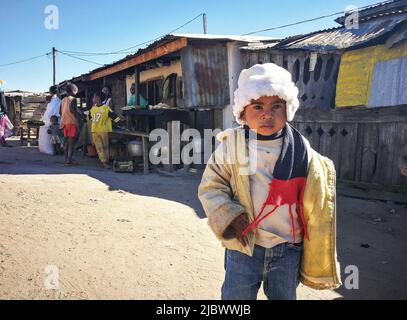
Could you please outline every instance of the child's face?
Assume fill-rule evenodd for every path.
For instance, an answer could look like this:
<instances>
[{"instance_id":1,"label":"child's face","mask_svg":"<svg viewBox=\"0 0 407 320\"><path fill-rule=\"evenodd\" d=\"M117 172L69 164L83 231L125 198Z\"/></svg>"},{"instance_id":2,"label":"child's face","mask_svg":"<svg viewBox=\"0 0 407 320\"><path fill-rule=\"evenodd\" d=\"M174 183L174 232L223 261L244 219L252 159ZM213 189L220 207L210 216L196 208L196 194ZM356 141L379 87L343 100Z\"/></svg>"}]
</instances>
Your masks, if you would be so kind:
<instances>
[{"instance_id":1,"label":"child's face","mask_svg":"<svg viewBox=\"0 0 407 320\"><path fill-rule=\"evenodd\" d=\"M252 100L252 103L246 106L241 117L243 121L245 121L249 128L253 130L257 130L257 133L261 134L266 136L271 135L283 129L287 121L286 114L286 102L277 96L264 96L256 100Z\"/></svg>"},{"instance_id":2,"label":"child's face","mask_svg":"<svg viewBox=\"0 0 407 320\"><path fill-rule=\"evenodd\" d=\"M52 125L54 125L58 124L58 119L54 117L51 117L50 121Z\"/></svg>"}]
</instances>

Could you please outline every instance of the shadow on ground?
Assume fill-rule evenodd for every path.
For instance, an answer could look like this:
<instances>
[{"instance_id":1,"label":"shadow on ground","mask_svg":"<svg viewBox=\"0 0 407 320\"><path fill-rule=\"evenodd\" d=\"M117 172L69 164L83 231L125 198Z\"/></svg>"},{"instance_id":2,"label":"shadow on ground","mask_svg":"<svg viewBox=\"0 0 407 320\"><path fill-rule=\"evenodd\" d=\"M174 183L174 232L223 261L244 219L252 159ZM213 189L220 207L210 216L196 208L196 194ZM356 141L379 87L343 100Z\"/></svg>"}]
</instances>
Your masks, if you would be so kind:
<instances>
[{"instance_id":1,"label":"shadow on ground","mask_svg":"<svg viewBox=\"0 0 407 320\"><path fill-rule=\"evenodd\" d=\"M51 156L40 153L37 147L30 147L20 146L18 141L12 140L7 142L14 147L10 148L0 148L0 174L24 175L43 174L61 175L70 174L84 174L100 181L108 186L110 191L122 190L133 194L160 198L181 203L193 208L198 217L205 218L204 212L197 196L197 191L202 171L198 171L196 174L188 173L170 175L157 173L152 170L151 174L145 175L141 172L132 173L116 172L110 169L103 169L96 158L89 158L78 153L73 157L77 164L72 166L64 166L64 156Z\"/></svg>"}]
</instances>

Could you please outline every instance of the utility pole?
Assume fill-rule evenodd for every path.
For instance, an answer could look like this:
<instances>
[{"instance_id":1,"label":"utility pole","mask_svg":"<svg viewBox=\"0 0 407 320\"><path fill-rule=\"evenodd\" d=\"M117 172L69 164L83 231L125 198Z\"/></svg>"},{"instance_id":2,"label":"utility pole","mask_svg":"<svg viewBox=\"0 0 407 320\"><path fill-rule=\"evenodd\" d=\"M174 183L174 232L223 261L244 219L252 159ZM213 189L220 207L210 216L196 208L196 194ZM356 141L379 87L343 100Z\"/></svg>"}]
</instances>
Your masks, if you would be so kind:
<instances>
[{"instance_id":1,"label":"utility pole","mask_svg":"<svg viewBox=\"0 0 407 320\"><path fill-rule=\"evenodd\" d=\"M203 16L203 33L206 34L207 32L207 24L206 13L204 13Z\"/></svg>"},{"instance_id":2,"label":"utility pole","mask_svg":"<svg viewBox=\"0 0 407 320\"><path fill-rule=\"evenodd\" d=\"M53 83L54 87L56 83L56 74L55 65L56 51L55 47L52 48L53 62Z\"/></svg>"}]
</instances>

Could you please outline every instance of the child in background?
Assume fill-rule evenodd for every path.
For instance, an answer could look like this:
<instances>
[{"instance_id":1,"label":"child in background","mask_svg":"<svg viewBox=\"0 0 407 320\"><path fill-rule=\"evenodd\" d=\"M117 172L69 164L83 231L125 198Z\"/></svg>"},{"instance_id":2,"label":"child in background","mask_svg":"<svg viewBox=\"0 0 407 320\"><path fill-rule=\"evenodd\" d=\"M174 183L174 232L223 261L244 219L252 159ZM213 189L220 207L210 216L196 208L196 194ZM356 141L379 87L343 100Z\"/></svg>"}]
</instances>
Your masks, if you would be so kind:
<instances>
[{"instance_id":1,"label":"child in background","mask_svg":"<svg viewBox=\"0 0 407 320\"><path fill-rule=\"evenodd\" d=\"M50 140L51 144L54 146L55 154L55 155L59 155L65 153L63 152L64 140L64 136L62 131L58 122L58 117L54 115L50 117L50 123L51 123L48 130L47 129L47 133L51 135Z\"/></svg>"},{"instance_id":2,"label":"child in background","mask_svg":"<svg viewBox=\"0 0 407 320\"><path fill-rule=\"evenodd\" d=\"M135 82L131 86L130 91L131 95L128 101L128 105L130 106L134 106L137 104L135 92L136 92ZM140 94L139 93L139 97L140 101L139 104L141 108L142 109L146 109L148 105L148 101Z\"/></svg>"},{"instance_id":3,"label":"child in background","mask_svg":"<svg viewBox=\"0 0 407 320\"><path fill-rule=\"evenodd\" d=\"M112 131L112 118L115 123L120 122L120 118L113 112L109 106L102 104L102 94L94 93L93 98L93 106L90 111L90 113L92 120L92 138L99 158L105 168L109 168L109 144L108 133Z\"/></svg>"}]
</instances>

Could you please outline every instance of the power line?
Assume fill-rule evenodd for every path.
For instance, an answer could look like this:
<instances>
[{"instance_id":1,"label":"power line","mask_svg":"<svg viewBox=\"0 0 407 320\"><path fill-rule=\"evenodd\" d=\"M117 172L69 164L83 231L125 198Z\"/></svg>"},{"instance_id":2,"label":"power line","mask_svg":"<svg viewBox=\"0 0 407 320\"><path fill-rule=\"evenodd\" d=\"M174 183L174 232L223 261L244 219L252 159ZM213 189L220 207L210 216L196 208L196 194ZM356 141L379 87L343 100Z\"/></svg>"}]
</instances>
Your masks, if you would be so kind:
<instances>
[{"instance_id":1,"label":"power line","mask_svg":"<svg viewBox=\"0 0 407 320\"><path fill-rule=\"evenodd\" d=\"M73 58L87 62L95 64L100 66L104 66L104 64L103 64L89 60L81 58L75 55L70 54L59 50L55 50L58 52L62 54L70 57Z\"/></svg>"},{"instance_id":2,"label":"power line","mask_svg":"<svg viewBox=\"0 0 407 320\"><path fill-rule=\"evenodd\" d=\"M243 34L243 36L250 35L258 33L280 29L287 27L301 24L330 17L346 13L346 11L341 11L339 12L338 12L322 16L305 20L300 21L280 26L264 29ZM354 9L358 11L368 8L393 2L393 0L389 0L389 1L380 2L378 3L365 6Z\"/></svg>"},{"instance_id":3,"label":"power line","mask_svg":"<svg viewBox=\"0 0 407 320\"><path fill-rule=\"evenodd\" d=\"M252 32L244 34L243 35L245 36L254 34L259 33L265 32L266 31L270 31L287 27L301 24L329 17L337 15L342 13L344 12L338 12L340 13L336 13L319 17L314 18L301 21L276 27L269 28Z\"/></svg>"},{"instance_id":4,"label":"power line","mask_svg":"<svg viewBox=\"0 0 407 320\"><path fill-rule=\"evenodd\" d=\"M201 13L192 19L188 21L182 25L173 30L172 30L165 34L158 37L138 44L124 49L111 52L98 52L100 53L93 52L73 51L65 50L58 51L61 52L73 54L80 56L92 56L103 55L124 54L130 54L135 52L133 51L128 52L128 50L136 48L142 46L160 39L166 35L169 34L173 33L178 30L184 27L195 20L204 15L204 13Z\"/></svg>"},{"instance_id":5,"label":"power line","mask_svg":"<svg viewBox=\"0 0 407 320\"><path fill-rule=\"evenodd\" d=\"M156 38L142 43L125 49L118 51L117 51L113 53L117 53L121 51L126 51L149 43L160 39L166 35L169 34L173 33L178 30L182 28L200 17L204 14L202 13L180 26L173 30L172 30L167 33Z\"/></svg>"},{"instance_id":6,"label":"power line","mask_svg":"<svg viewBox=\"0 0 407 320\"><path fill-rule=\"evenodd\" d=\"M111 55L118 54L116 55L129 54L134 53L133 51L129 52L124 52L112 53L114 52L107 53L109 52L104 53L88 52L75 51L63 50L59 50L59 52L67 53L76 55L77 56L96 56Z\"/></svg>"},{"instance_id":7,"label":"power line","mask_svg":"<svg viewBox=\"0 0 407 320\"><path fill-rule=\"evenodd\" d=\"M9 63L3 64L0 65L0 67L2 67L18 64L34 60L35 59L37 59L41 57L49 55L52 52L49 52L47 53L33 57L22 60L17 61Z\"/></svg>"}]
</instances>

